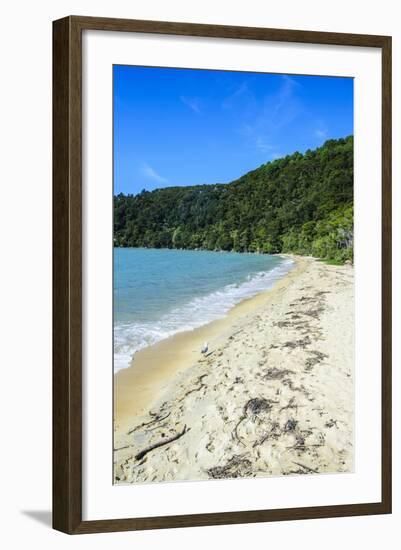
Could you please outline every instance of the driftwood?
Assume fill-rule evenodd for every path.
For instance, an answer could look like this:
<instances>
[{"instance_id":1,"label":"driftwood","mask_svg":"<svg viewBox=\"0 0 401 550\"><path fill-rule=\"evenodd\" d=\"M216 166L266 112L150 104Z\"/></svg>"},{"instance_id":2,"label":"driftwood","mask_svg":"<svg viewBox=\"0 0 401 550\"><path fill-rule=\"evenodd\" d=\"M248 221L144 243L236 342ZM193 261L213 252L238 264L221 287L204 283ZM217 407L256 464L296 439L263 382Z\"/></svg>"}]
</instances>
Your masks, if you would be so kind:
<instances>
[{"instance_id":1,"label":"driftwood","mask_svg":"<svg viewBox=\"0 0 401 550\"><path fill-rule=\"evenodd\" d=\"M134 446L132 445L125 445L125 446L117 448L114 449L115 452L123 450Z\"/></svg>"},{"instance_id":2,"label":"driftwood","mask_svg":"<svg viewBox=\"0 0 401 550\"><path fill-rule=\"evenodd\" d=\"M307 471L309 471L313 473L319 473L318 471L314 469L302 464L298 462L293 461L293 463L300 467L301 467Z\"/></svg>"},{"instance_id":3,"label":"driftwood","mask_svg":"<svg viewBox=\"0 0 401 550\"><path fill-rule=\"evenodd\" d=\"M198 377L198 380L199 386L197 386L191 389L184 394L178 401L178 403L182 402L186 397L192 393L200 391L207 386L202 382L205 377L209 375L207 373Z\"/></svg>"},{"instance_id":4,"label":"driftwood","mask_svg":"<svg viewBox=\"0 0 401 550\"><path fill-rule=\"evenodd\" d=\"M181 437L190 429L185 425L182 431L171 437L165 440L160 441L144 449L135 455L135 460L140 460L147 454L151 451L155 449L168 444L179 439Z\"/></svg>"},{"instance_id":5,"label":"driftwood","mask_svg":"<svg viewBox=\"0 0 401 550\"><path fill-rule=\"evenodd\" d=\"M238 428L241 423L246 419L246 415L242 415L239 420L235 426L233 431L232 434L233 439L235 438L240 443L244 446L245 446L244 442L241 439L238 434Z\"/></svg>"},{"instance_id":6,"label":"driftwood","mask_svg":"<svg viewBox=\"0 0 401 550\"><path fill-rule=\"evenodd\" d=\"M280 408L280 412L284 410L291 409L298 409L298 405L296 403L294 406L295 397L291 397L287 405Z\"/></svg>"},{"instance_id":7,"label":"driftwood","mask_svg":"<svg viewBox=\"0 0 401 550\"><path fill-rule=\"evenodd\" d=\"M169 412L164 416L156 415L156 417L150 421L145 423L143 423L131 429L127 432L127 436L138 430L142 428L164 420L169 417L171 413Z\"/></svg>"},{"instance_id":8,"label":"driftwood","mask_svg":"<svg viewBox=\"0 0 401 550\"><path fill-rule=\"evenodd\" d=\"M318 444L309 444L305 445L303 442L303 444L299 444L292 446L288 446L285 448L293 450L298 450L305 451L311 448L323 447L324 445L324 443Z\"/></svg>"}]
</instances>

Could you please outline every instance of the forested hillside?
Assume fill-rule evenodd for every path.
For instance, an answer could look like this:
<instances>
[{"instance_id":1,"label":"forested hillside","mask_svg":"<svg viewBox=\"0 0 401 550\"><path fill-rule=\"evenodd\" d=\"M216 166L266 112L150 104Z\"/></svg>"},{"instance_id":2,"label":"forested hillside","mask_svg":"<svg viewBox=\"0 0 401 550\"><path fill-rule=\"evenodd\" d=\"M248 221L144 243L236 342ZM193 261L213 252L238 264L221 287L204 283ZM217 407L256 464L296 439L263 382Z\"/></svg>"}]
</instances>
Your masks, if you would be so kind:
<instances>
[{"instance_id":1,"label":"forested hillside","mask_svg":"<svg viewBox=\"0 0 401 550\"><path fill-rule=\"evenodd\" d=\"M183 248L188 249L225 250L268 253L290 252L342 262L353 257L353 139L351 135L345 139L329 140L322 147L304 154L296 153L263 165L228 184L221 184L163 188L151 192L143 191L137 195L118 195L114 197L114 245L123 247Z\"/></svg>"}]
</instances>

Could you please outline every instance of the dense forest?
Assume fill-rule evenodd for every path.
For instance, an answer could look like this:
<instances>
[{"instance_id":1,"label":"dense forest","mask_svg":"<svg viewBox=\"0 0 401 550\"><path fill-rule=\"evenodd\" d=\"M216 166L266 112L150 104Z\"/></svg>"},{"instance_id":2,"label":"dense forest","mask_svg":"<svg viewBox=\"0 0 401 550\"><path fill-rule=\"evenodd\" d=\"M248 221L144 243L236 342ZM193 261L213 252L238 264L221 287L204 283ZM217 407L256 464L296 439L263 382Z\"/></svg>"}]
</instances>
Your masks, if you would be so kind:
<instances>
[{"instance_id":1,"label":"dense forest","mask_svg":"<svg viewBox=\"0 0 401 550\"><path fill-rule=\"evenodd\" d=\"M353 136L342 139L326 141L322 147L302 153L296 153L263 165L228 184L218 184L162 188L150 192L144 190L136 195L118 195L114 197L114 245L120 247L140 247L217 250L268 253L290 252L305 255L310 255L340 263L353 259Z\"/></svg>"}]
</instances>

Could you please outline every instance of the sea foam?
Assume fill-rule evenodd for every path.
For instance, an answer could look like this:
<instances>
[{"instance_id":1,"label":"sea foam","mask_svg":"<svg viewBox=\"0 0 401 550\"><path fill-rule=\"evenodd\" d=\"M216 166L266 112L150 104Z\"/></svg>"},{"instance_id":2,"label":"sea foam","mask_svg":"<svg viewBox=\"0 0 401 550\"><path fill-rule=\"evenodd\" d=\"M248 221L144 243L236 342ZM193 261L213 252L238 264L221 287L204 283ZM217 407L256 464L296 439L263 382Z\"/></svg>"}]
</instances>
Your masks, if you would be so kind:
<instances>
[{"instance_id":1,"label":"sea foam","mask_svg":"<svg viewBox=\"0 0 401 550\"><path fill-rule=\"evenodd\" d=\"M157 320L147 321L139 323L120 323L114 325L114 372L129 366L135 353L140 350L178 333L195 329L217 319L224 317L232 307L244 300L272 287L276 281L284 276L291 268L294 262L286 258L281 264L268 271L262 271L250 276L243 282L239 284L229 284L218 290L201 297L194 298L187 303L164 314Z\"/></svg>"}]
</instances>

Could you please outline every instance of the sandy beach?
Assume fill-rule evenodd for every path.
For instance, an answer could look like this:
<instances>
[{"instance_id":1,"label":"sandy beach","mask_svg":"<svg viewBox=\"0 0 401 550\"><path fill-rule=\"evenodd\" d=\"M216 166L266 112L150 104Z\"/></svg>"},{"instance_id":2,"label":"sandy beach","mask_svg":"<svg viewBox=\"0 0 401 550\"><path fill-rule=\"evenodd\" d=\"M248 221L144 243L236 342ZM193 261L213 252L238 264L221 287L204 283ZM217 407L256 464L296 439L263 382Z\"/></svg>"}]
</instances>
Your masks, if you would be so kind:
<instances>
[{"instance_id":1,"label":"sandy beach","mask_svg":"<svg viewBox=\"0 0 401 550\"><path fill-rule=\"evenodd\" d=\"M353 402L354 294L352 265L332 266L311 258L293 257L295 264L291 271L270 290L242 302L231 310L226 317L189 332L183 332L136 353L131 366L118 372L114 378L114 483L126 483L344 472L353 470ZM209 342L208 351L204 356L200 351L204 341Z\"/></svg>"}]
</instances>

